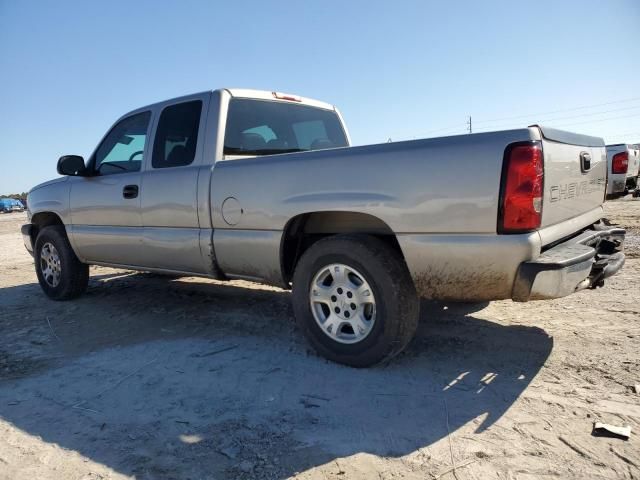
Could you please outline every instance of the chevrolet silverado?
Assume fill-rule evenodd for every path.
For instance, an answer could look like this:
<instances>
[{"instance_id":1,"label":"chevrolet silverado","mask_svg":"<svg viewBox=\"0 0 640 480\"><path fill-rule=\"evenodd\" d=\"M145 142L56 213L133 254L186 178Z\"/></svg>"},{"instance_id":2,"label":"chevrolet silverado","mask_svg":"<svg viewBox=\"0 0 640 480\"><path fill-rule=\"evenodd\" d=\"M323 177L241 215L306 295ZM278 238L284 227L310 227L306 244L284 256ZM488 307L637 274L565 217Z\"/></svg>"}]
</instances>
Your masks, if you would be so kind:
<instances>
[{"instance_id":1,"label":"chevrolet silverado","mask_svg":"<svg viewBox=\"0 0 640 480\"><path fill-rule=\"evenodd\" d=\"M58 301L78 297L87 287L90 264L176 275L252 280L291 289L296 321L318 352L331 360L361 368L395 356L410 342L418 324L420 297L458 301L516 300L523 301L557 298L600 285L623 266L624 231L602 219L607 177L606 151L602 139L536 126L504 131L352 147L340 113L333 105L293 95L242 89L220 89L161 102L131 111L115 122L87 161L73 154L59 158L57 170L63 176L35 187L28 194L29 223L22 228L25 245L35 258L36 275L45 294Z\"/></svg>"}]
</instances>

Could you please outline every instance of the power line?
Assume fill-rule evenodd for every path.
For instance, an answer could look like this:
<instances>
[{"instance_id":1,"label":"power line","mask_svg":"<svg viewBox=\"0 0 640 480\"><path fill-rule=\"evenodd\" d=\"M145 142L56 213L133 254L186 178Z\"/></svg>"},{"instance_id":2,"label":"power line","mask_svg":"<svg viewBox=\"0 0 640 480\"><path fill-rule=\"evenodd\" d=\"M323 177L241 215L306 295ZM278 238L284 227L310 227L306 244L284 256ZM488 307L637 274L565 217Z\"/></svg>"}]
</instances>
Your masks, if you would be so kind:
<instances>
[{"instance_id":1,"label":"power line","mask_svg":"<svg viewBox=\"0 0 640 480\"><path fill-rule=\"evenodd\" d=\"M640 114L634 114L630 115L627 115L607 118L601 119L597 119L581 122L576 122L565 124L557 125L560 126L568 126L585 124L592 123L596 123L604 121L614 120L627 118L631 118L640 117Z\"/></svg>"},{"instance_id":2,"label":"power line","mask_svg":"<svg viewBox=\"0 0 640 480\"><path fill-rule=\"evenodd\" d=\"M636 132L618 133L612 134L608 134L608 136L619 136L623 137L632 136L640 136L640 131Z\"/></svg>"},{"instance_id":3,"label":"power line","mask_svg":"<svg viewBox=\"0 0 640 480\"><path fill-rule=\"evenodd\" d=\"M526 118L531 121L525 123L536 123L540 124L544 123L553 122L560 120L564 120L576 118L580 118L592 116L597 115L602 115L610 113L640 109L640 105L637 106L625 107L617 109L606 110L597 112L585 113L577 115L572 115L568 116L551 118L541 119L533 119L531 116ZM492 125L484 127L485 128L494 129L498 128L511 127L515 122L509 122L496 125Z\"/></svg>"},{"instance_id":4,"label":"power line","mask_svg":"<svg viewBox=\"0 0 640 480\"><path fill-rule=\"evenodd\" d=\"M446 127L438 129L428 131L423 134L427 134L449 130L460 130L464 128L466 128L466 124L462 125L463 124L457 124L459 125L448 127Z\"/></svg>"},{"instance_id":5,"label":"power line","mask_svg":"<svg viewBox=\"0 0 640 480\"><path fill-rule=\"evenodd\" d=\"M640 132L629 132L627 133L602 134L603 137L614 138L624 138L639 137L640 139Z\"/></svg>"},{"instance_id":6,"label":"power line","mask_svg":"<svg viewBox=\"0 0 640 480\"><path fill-rule=\"evenodd\" d=\"M640 117L640 113L628 115L621 116L611 117L600 119L595 119L582 122L576 122L560 124L547 124L547 126L554 127L570 127L576 125L580 125L592 123L596 123L606 121L630 118ZM483 132L488 132L501 127L487 127L480 131L476 131L476 133Z\"/></svg>"},{"instance_id":7,"label":"power line","mask_svg":"<svg viewBox=\"0 0 640 480\"><path fill-rule=\"evenodd\" d=\"M618 104L628 102L634 102L640 100L640 96L624 99L609 102L580 106L567 109L563 109L532 114L527 114L515 116L476 121L476 124L494 123L501 120L520 119L530 119L534 116L581 110L602 106ZM598 115L603 115L609 113L632 110L640 108L640 105L634 105L625 107L595 112L591 112L574 115L536 120L536 123L551 122L562 120ZM463 132L472 133L472 119L470 115L464 125L459 124L454 126L440 128L424 132L424 136L432 133L447 132L445 135L463 134ZM578 125L625 118L631 118L637 116L637 114L630 115L591 120L582 122L567 123L559 126L565 126ZM510 127L514 124L511 122L484 127L480 132L485 132L506 127Z\"/></svg>"},{"instance_id":8,"label":"power line","mask_svg":"<svg viewBox=\"0 0 640 480\"><path fill-rule=\"evenodd\" d=\"M587 105L570 108L551 111L528 114L519 115L515 116L505 117L476 121L476 123L491 123L506 120L528 118L535 116L552 114L585 109L628 102L640 100L640 97L635 97L631 98L623 99L620 100L596 104Z\"/></svg>"},{"instance_id":9,"label":"power line","mask_svg":"<svg viewBox=\"0 0 640 480\"><path fill-rule=\"evenodd\" d=\"M562 120L576 118L582 118L582 117L598 115L616 112L623 111L631 110L640 108L640 105L634 106L608 110L598 112L584 113L576 115L561 117L552 118L540 120L540 122L554 121L558 120Z\"/></svg>"}]
</instances>

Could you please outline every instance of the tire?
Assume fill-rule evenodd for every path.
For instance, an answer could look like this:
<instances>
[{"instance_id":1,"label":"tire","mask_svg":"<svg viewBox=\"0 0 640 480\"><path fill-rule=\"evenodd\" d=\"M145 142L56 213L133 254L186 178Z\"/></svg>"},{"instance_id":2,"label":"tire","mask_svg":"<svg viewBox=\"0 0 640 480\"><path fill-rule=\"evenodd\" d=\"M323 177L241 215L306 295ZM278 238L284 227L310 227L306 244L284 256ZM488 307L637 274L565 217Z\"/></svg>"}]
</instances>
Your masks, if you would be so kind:
<instances>
[{"instance_id":1,"label":"tire","mask_svg":"<svg viewBox=\"0 0 640 480\"><path fill-rule=\"evenodd\" d=\"M89 266L78 259L70 245L63 226L56 225L43 228L39 233L36 240L34 250L34 257L36 273L41 287L46 295L53 300L68 300L80 296L87 288L89 276Z\"/></svg>"},{"instance_id":2,"label":"tire","mask_svg":"<svg viewBox=\"0 0 640 480\"><path fill-rule=\"evenodd\" d=\"M332 361L354 367L367 367L391 358L403 350L414 336L418 323L420 303L413 282L402 257L388 245L374 237L363 235L339 235L322 239L315 243L302 255L295 269L293 281L293 309L299 327L319 354Z\"/></svg>"}]
</instances>

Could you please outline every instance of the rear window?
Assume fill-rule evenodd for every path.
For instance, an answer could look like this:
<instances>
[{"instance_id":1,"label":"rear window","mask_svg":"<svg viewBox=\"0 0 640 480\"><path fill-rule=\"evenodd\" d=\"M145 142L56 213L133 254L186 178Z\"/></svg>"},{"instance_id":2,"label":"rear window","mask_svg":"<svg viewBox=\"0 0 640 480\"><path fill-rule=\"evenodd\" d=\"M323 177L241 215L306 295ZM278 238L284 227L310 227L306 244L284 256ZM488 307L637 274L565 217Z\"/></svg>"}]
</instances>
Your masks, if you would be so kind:
<instances>
[{"instance_id":1,"label":"rear window","mask_svg":"<svg viewBox=\"0 0 640 480\"><path fill-rule=\"evenodd\" d=\"M248 99L231 99L229 106L225 134L224 155L262 155L324 149L349 146L339 118L335 111L290 103L275 101Z\"/></svg>"}]
</instances>

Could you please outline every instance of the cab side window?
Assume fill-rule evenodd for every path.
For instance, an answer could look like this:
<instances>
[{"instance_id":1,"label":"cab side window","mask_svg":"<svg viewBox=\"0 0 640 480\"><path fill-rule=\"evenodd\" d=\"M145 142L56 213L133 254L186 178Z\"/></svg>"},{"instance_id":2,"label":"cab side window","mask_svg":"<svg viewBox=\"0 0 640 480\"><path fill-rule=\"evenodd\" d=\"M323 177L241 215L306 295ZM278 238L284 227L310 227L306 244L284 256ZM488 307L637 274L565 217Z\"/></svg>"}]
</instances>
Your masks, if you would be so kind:
<instances>
[{"instance_id":1,"label":"cab side window","mask_svg":"<svg viewBox=\"0 0 640 480\"><path fill-rule=\"evenodd\" d=\"M96 151L93 164L94 171L99 175L105 175L140 171L143 159L144 151L151 112L143 112L124 119L114 126L102 142Z\"/></svg>"},{"instance_id":2,"label":"cab side window","mask_svg":"<svg viewBox=\"0 0 640 480\"><path fill-rule=\"evenodd\" d=\"M194 161L195 157L202 106L202 102L198 100L167 106L161 113L154 142L152 161L152 168L163 168L185 166L190 164Z\"/></svg>"}]
</instances>

